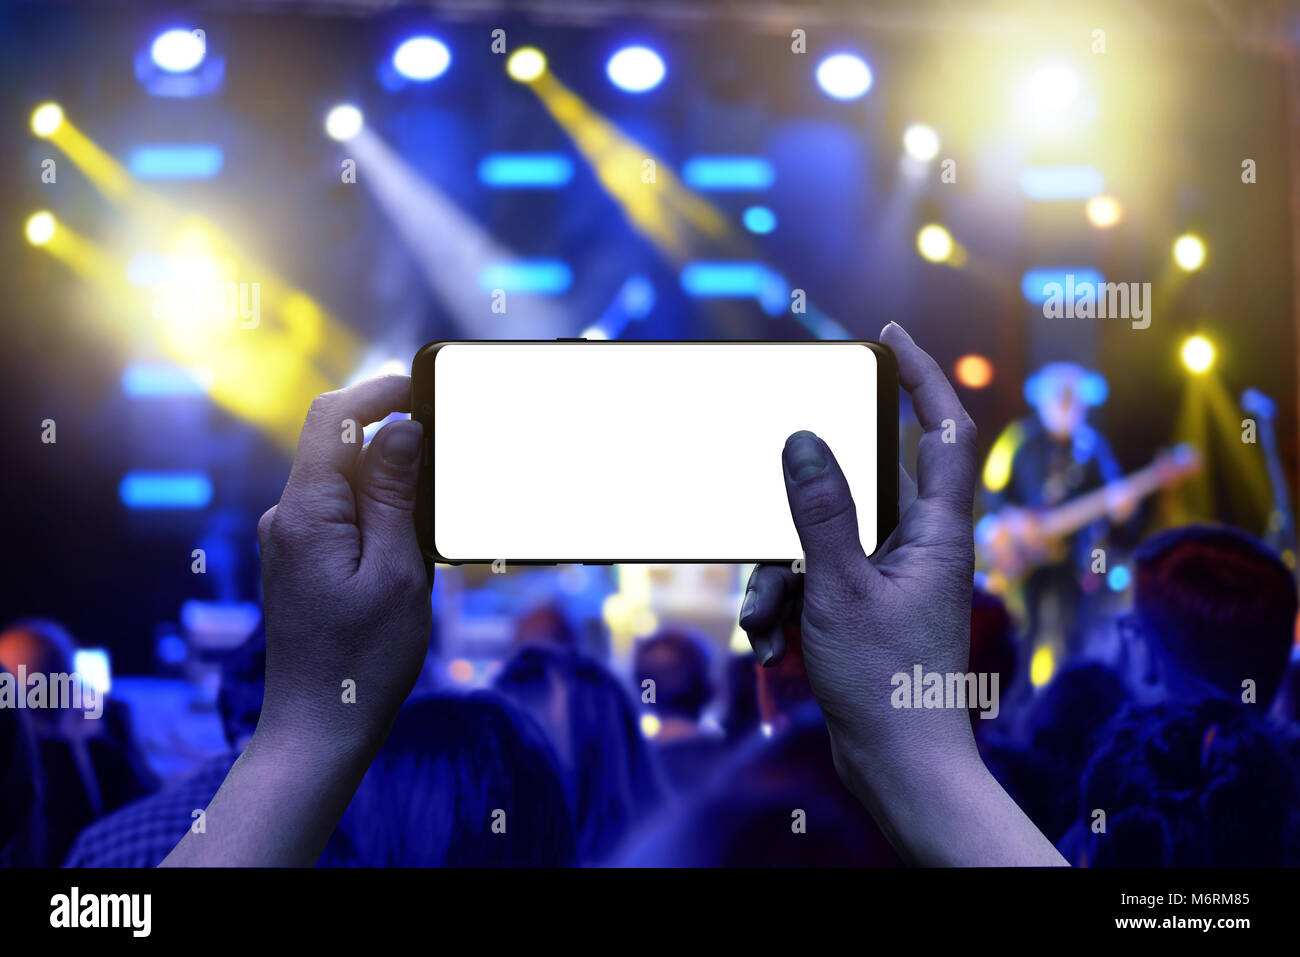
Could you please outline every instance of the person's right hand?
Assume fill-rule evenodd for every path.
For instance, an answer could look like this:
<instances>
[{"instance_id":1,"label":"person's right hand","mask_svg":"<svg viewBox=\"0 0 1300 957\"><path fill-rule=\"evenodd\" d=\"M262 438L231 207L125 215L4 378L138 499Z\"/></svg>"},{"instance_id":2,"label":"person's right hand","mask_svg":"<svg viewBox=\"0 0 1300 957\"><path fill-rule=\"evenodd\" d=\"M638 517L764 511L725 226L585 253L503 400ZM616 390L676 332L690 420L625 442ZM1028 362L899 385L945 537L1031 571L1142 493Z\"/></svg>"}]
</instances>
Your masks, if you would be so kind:
<instances>
[{"instance_id":1,"label":"person's right hand","mask_svg":"<svg viewBox=\"0 0 1300 957\"><path fill-rule=\"evenodd\" d=\"M925 672L965 672L968 668L970 607L973 579L972 499L976 466L976 429L938 365L893 322L882 331L881 340L896 354L902 386L909 392L924 432L918 452L919 491L900 469L900 524L869 561L860 544L857 515L847 482L827 444L809 431L790 436L782 456L790 508L804 552L805 574L797 575L786 566L764 565L754 569L739 620L764 665L774 664L784 654L784 629L794 624L802 629L802 652L810 683L827 721L842 776L850 776L849 764L882 764L901 754L974 748L966 709L902 710L892 707L893 675L904 672L910 680L918 663Z\"/></svg>"},{"instance_id":2,"label":"person's right hand","mask_svg":"<svg viewBox=\"0 0 1300 957\"><path fill-rule=\"evenodd\" d=\"M847 787L863 802L898 849L911 860L932 864L1064 864L1063 859L989 774L976 749L966 707L897 708L895 674L913 679L914 671L965 674L968 668L973 562L972 506L976 469L976 430L939 366L893 322L882 331L881 340L896 354L902 386L909 392L924 433L918 452L919 489L900 471L900 524L869 561L860 543L856 510L845 478L826 443L807 431L789 437L782 458L790 508L804 552L805 574L797 575L785 566L761 565L752 574L739 620L762 662L771 666L785 651L785 628L800 628L802 653L810 684L827 722L836 768Z\"/></svg>"}]
</instances>

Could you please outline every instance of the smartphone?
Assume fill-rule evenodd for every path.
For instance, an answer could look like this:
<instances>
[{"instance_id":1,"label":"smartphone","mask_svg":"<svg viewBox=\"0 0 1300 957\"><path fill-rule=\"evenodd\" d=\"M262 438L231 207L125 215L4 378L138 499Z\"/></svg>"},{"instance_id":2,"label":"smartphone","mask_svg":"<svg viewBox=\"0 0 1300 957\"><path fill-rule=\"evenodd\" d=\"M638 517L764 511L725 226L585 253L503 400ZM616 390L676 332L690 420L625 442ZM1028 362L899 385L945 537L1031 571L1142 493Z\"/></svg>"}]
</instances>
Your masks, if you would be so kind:
<instances>
[{"instance_id":1,"label":"smartphone","mask_svg":"<svg viewBox=\"0 0 1300 957\"><path fill-rule=\"evenodd\" d=\"M892 352L876 342L616 341L437 341L420 348L412 365L412 416L423 424L425 442L416 517L421 548L431 561L443 563L658 563L792 561L803 556L784 486L782 451L789 434L807 428L822 437L835 453L855 499L863 549L871 555L897 523L898 371Z\"/></svg>"}]
</instances>

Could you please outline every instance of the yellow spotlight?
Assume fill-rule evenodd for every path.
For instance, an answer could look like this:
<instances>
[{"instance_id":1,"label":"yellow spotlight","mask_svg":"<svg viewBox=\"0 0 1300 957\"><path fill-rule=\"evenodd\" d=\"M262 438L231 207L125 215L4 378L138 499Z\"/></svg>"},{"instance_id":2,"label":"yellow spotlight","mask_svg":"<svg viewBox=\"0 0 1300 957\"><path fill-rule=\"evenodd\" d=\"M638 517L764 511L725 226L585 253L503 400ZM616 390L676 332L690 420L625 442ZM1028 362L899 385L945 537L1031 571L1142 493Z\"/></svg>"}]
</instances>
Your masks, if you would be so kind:
<instances>
[{"instance_id":1,"label":"yellow spotlight","mask_svg":"<svg viewBox=\"0 0 1300 957\"><path fill-rule=\"evenodd\" d=\"M509 76L519 82L528 83L535 81L545 72L547 64L546 58L541 51L533 47L523 47L514 52L507 60L506 67Z\"/></svg>"},{"instance_id":2,"label":"yellow spotlight","mask_svg":"<svg viewBox=\"0 0 1300 957\"><path fill-rule=\"evenodd\" d=\"M989 385L993 377L993 367L990 361L983 356L976 354L968 354L958 359L954 367L955 376L960 384L973 389L980 389Z\"/></svg>"},{"instance_id":3,"label":"yellow spotlight","mask_svg":"<svg viewBox=\"0 0 1300 957\"><path fill-rule=\"evenodd\" d=\"M932 262L941 263L950 259L954 249L954 241L948 230L938 224L930 224L923 227L919 232L917 238L917 248L922 257Z\"/></svg>"},{"instance_id":4,"label":"yellow spotlight","mask_svg":"<svg viewBox=\"0 0 1300 957\"><path fill-rule=\"evenodd\" d=\"M64 117L63 111L57 103L47 102L37 107L31 117L31 130L36 136L45 138L54 134L62 124Z\"/></svg>"},{"instance_id":5,"label":"yellow spotlight","mask_svg":"<svg viewBox=\"0 0 1300 957\"><path fill-rule=\"evenodd\" d=\"M934 159L940 148L940 143L938 135L932 127L919 123L908 126L904 132L903 139L904 149L909 156L921 162L928 162Z\"/></svg>"},{"instance_id":6,"label":"yellow spotlight","mask_svg":"<svg viewBox=\"0 0 1300 957\"><path fill-rule=\"evenodd\" d=\"M1030 670L1030 676L1031 684L1035 687L1042 687L1049 683L1055 671L1055 655L1051 647L1047 645L1042 645L1035 650L1031 657Z\"/></svg>"},{"instance_id":7,"label":"yellow spotlight","mask_svg":"<svg viewBox=\"0 0 1300 957\"><path fill-rule=\"evenodd\" d=\"M47 243L54 235L56 224L54 217L48 212L42 211L34 214L26 221L25 232L28 242L35 246L41 246Z\"/></svg>"},{"instance_id":8,"label":"yellow spotlight","mask_svg":"<svg viewBox=\"0 0 1300 957\"><path fill-rule=\"evenodd\" d=\"M1099 229L1107 229L1117 224L1122 219L1122 208L1118 201L1108 195L1094 196L1086 202L1085 213L1091 225Z\"/></svg>"},{"instance_id":9,"label":"yellow spotlight","mask_svg":"<svg viewBox=\"0 0 1300 957\"><path fill-rule=\"evenodd\" d=\"M640 717L640 726L643 736L647 738L652 738L656 737L661 729L661 721L656 715L646 713Z\"/></svg>"},{"instance_id":10,"label":"yellow spotlight","mask_svg":"<svg viewBox=\"0 0 1300 957\"><path fill-rule=\"evenodd\" d=\"M1211 368L1215 360L1215 348L1209 339L1200 334L1192 336L1185 340L1181 348L1181 359L1186 368L1195 374L1203 374Z\"/></svg>"},{"instance_id":11,"label":"yellow spotlight","mask_svg":"<svg viewBox=\"0 0 1300 957\"><path fill-rule=\"evenodd\" d=\"M1206 248L1202 239L1191 233L1185 233L1177 238L1173 245L1173 257L1178 266L1184 270L1190 272L1197 270L1203 265L1206 257Z\"/></svg>"}]
</instances>

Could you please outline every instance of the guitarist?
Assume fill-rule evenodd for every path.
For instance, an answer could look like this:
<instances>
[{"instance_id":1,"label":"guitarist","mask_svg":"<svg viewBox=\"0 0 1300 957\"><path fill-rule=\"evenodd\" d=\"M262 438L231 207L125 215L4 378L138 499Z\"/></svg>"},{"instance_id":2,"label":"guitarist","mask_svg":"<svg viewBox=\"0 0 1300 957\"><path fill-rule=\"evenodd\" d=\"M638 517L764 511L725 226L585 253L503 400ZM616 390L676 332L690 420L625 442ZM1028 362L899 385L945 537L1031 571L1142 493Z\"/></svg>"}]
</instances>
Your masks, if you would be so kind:
<instances>
[{"instance_id":1,"label":"guitarist","mask_svg":"<svg viewBox=\"0 0 1300 957\"><path fill-rule=\"evenodd\" d=\"M977 535L988 536L1015 550L1033 569L1023 586L1029 648L1049 642L1056 650L1078 651L1083 633L1081 577L1090 570L1092 551L1105 535L1106 521L1100 520L1059 542L1046 540L1036 522L1035 510L1050 508L1115 481L1122 474L1106 440L1086 422L1088 410L1104 402L1109 389L1103 376L1072 362L1052 362L1041 368L1026 381L1024 395L1036 413L1011 424L995 444L984 474L986 518L977 529ZM1137 501L1118 491L1109 506L1111 520L1122 522L1132 515ZM997 468L994 458L1000 455L1004 467Z\"/></svg>"}]
</instances>

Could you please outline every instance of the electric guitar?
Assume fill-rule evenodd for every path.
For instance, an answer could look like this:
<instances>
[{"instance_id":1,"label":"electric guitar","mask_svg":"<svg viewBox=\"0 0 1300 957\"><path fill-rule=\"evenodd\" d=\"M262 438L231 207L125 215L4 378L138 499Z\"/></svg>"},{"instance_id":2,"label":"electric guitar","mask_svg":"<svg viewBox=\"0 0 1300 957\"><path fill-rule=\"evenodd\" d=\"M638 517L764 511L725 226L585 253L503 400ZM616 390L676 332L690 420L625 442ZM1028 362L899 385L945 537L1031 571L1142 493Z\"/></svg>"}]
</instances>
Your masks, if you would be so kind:
<instances>
[{"instance_id":1,"label":"electric guitar","mask_svg":"<svg viewBox=\"0 0 1300 957\"><path fill-rule=\"evenodd\" d=\"M1010 579L1019 578L1039 564L1063 557L1066 539L1075 532L1112 513L1120 501L1132 506L1156 492L1173 486L1200 472L1204 462L1199 451L1191 445L1182 444L1169 451L1158 454L1150 465L1125 477L1054 507L1045 509L1007 508L979 522L976 533L977 557L981 567Z\"/></svg>"}]
</instances>

